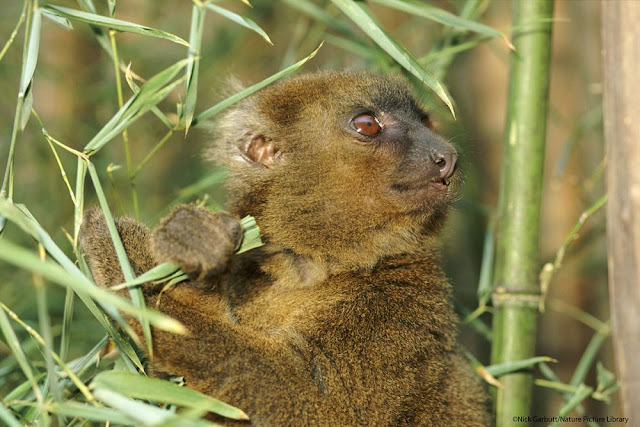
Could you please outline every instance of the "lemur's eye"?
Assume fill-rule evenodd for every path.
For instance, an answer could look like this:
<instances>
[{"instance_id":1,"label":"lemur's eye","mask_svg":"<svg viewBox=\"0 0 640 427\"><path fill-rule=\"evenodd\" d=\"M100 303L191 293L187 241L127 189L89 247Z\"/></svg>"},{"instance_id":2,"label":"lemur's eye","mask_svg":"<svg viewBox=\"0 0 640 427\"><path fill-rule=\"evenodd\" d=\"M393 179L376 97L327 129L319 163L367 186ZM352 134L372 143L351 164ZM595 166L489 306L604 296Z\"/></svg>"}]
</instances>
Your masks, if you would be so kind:
<instances>
[{"instance_id":1,"label":"lemur's eye","mask_svg":"<svg viewBox=\"0 0 640 427\"><path fill-rule=\"evenodd\" d=\"M351 123L354 129L360 134L367 136L374 136L380 133L382 129L382 127L375 116L370 113L361 113L352 119Z\"/></svg>"}]
</instances>

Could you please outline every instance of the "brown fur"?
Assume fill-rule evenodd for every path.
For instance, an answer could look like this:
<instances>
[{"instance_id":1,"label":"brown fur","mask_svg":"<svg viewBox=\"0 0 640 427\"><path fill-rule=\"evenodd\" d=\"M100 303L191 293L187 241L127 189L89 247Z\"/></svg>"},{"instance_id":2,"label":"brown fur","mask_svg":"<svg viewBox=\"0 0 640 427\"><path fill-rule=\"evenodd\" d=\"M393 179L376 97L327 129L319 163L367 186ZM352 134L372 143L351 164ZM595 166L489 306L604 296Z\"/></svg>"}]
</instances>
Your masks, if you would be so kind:
<instances>
[{"instance_id":1,"label":"brown fur","mask_svg":"<svg viewBox=\"0 0 640 427\"><path fill-rule=\"evenodd\" d=\"M130 219L118 219L118 228L137 273L163 261L177 262L197 279L181 284L162 297L160 309L184 323L191 333L186 337L153 330L154 371L184 376L188 386L242 408L255 426L404 426L482 426L490 424L484 389L455 348L456 318L449 300L450 287L440 265L435 240L455 191L456 175L448 188L440 182L441 166L434 161L434 153L456 151L428 128L430 124L400 80L359 73L323 73L299 77L275 85L246 100L220 120L216 141L208 156L231 169L229 212L237 218L249 214L255 216L264 236L265 247L233 256L238 243L237 219L185 204L175 209L152 233ZM123 281L103 218L91 210L82 229L82 242L96 281L105 286ZM364 110L374 113L383 127L381 134L367 138L354 131L349 119ZM145 287L148 305L156 304L157 288Z\"/></svg>"}]
</instances>

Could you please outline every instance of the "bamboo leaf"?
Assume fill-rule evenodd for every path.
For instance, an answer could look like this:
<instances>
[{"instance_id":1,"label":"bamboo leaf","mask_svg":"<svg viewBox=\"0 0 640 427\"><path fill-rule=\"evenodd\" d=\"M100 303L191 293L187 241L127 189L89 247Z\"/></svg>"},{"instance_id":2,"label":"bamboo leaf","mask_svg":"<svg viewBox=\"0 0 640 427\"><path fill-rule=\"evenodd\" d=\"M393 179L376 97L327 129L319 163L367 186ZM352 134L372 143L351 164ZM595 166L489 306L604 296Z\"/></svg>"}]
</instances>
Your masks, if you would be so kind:
<instances>
[{"instance_id":1,"label":"bamboo leaf","mask_svg":"<svg viewBox=\"0 0 640 427\"><path fill-rule=\"evenodd\" d=\"M550 357L546 356L539 356L517 361L491 365L486 367L486 369L489 373L495 377L520 370L529 368L540 363L551 362L557 362L556 360Z\"/></svg>"},{"instance_id":2,"label":"bamboo leaf","mask_svg":"<svg viewBox=\"0 0 640 427\"><path fill-rule=\"evenodd\" d=\"M577 407L587 398L590 396L593 391L593 388L581 383L578 386L575 392L563 406L559 409L558 417L564 417L566 416ZM554 422L551 426L559 425L559 422Z\"/></svg>"},{"instance_id":3,"label":"bamboo leaf","mask_svg":"<svg viewBox=\"0 0 640 427\"><path fill-rule=\"evenodd\" d=\"M244 420L250 419L244 412L232 406L188 388L183 387L164 380L150 378L132 373L112 371L106 371L98 374L92 382L91 387L96 390L103 389L120 392L129 397L157 402L168 403L189 408L209 411L231 419Z\"/></svg>"},{"instance_id":4,"label":"bamboo leaf","mask_svg":"<svg viewBox=\"0 0 640 427\"><path fill-rule=\"evenodd\" d=\"M144 273L133 280L113 286L109 289L113 291L144 284L164 280L162 279L167 279L179 271L179 267L174 264L166 262L159 265Z\"/></svg>"},{"instance_id":5,"label":"bamboo leaf","mask_svg":"<svg viewBox=\"0 0 640 427\"><path fill-rule=\"evenodd\" d=\"M228 107L272 83L299 68L315 56L323 44L320 44L312 53L303 59L260 82L245 89L244 89L211 107L194 118L192 125L193 126L211 117Z\"/></svg>"},{"instance_id":6,"label":"bamboo leaf","mask_svg":"<svg viewBox=\"0 0 640 427\"><path fill-rule=\"evenodd\" d=\"M241 246L236 253L239 254L258 247L264 245L261 239L260 230L253 216L245 216L241 221L244 231L243 239Z\"/></svg>"},{"instance_id":7,"label":"bamboo leaf","mask_svg":"<svg viewBox=\"0 0 640 427\"><path fill-rule=\"evenodd\" d=\"M16 322L25 329L40 346L46 358L50 358L47 362L47 369L49 374L47 380L55 390L51 389L55 401L61 400L61 396L58 395L59 391L56 373L53 363L54 360L58 365L68 376L74 384L87 400L92 401L94 400L88 389L84 384L59 357L51 348L52 346L50 342L46 342L44 338L34 329L27 325L23 320L19 318L17 314L11 310L4 304L0 301L0 307Z\"/></svg>"},{"instance_id":8,"label":"bamboo leaf","mask_svg":"<svg viewBox=\"0 0 640 427\"><path fill-rule=\"evenodd\" d=\"M47 5L42 8L48 11L52 14L75 21L83 22L92 25L105 28L112 29L117 31L134 33L157 38L163 39L186 46L188 46L187 42L181 38L172 34L159 30L130 22L100 15L55 5Z\"/></svg>"},{"instance_id":9,"label":"bamboo leaf","mask_svg":"<svg viewBox=\"0 0 640 427\"><path fill-rule=\"evenodd\" d=\"M94 391L94 396L102 402L115 409L126 416L134 419L134 424L138 425L147 426L156 425L167 421L175 415L168 411L142 402L131 399L121 394L105 388L99 388Z\"/></svg>"},{"instance_id":10,"label":"bamboo leaf","mask_svg":"<svg viewBox=\"0 0 640 427\"><path fill-rule=\"evenodd\" d=\"M357 37L351 27L341 20L331 15L318 5L309 0L283 0L286 4L316 21L347 35Z\"/></svg>"},{"instance_id":11,"label":"bamboo leaf","mask_svg":"<svg viewBox=\"0 0 640 427\"><path fill-rule=\"evenodd\" d=\"M610 371L605 368L604 367L601 362L598 362L596 366L597 378L597 391L601 392L615 383L616 379L615 375Z\"/></svg>"},{"instance_id":12,"label":"bamboo leaf","mask_svg":"<svg viewBox=\"0 0 640 427\"><path fill-rule=\"evenodd\" d=\"M602 345L611 332L610 324L607 322L604 327L595 332L577 364L569 384L577 386L585 380L595 360Z\"/></svg>"},{"instance_id":13,"label":"bamboo leaf","mask_svg":"<svg viewBox=\"0 0 640 427\"><path fill-rule=\"evenodd\" d=\"M26 90L21 108L20 120L19 129L23 132L30 118L32 110L33 100L33 89L32 91L33 86L29 85Z\"/></svg>"},{"instance_id":14,"label":"bamboo leaf","mask_svg":"<svg viewBox=\"0 0 640 427\"><path fill-rule=\"evenodd\" d=\"M130 344L121 338L120 334L98 308L90 297L92 288L101 290L88 280L78 268L61 250L25 207L21 205L16 205L5 199L0 198L0 215L10 220L43 245L47 251L67 273L83 284L79 287L71 286L76 293L94 316L109 333L119 347L139 369L143 370L140 361ZM130 335L135 336L131 328L124 320L115 306L109 304L103 299L93 297L100 303L104 310L117 320L120 324ZM67 286L66 282L61 285Z\"/></svg>"},{"instance_id":15,"label":"bamboo leaf","mask_svg":"<svg viewBox=\"0 0 640 427\"><path fill-rule=\"evenodd\" d=\"M379 46L399 64L435 92L448 107L455 119L455 114L452 102L444 86L434 77L423 69L413 55L388 35L386 33L375 20L371 14L353 0L330 0L335 5L357 25Z\"/></svg>"},{"instance_id":16,"label":"bamboo leaf","mask_svg":"<svg viewBox=\"0 0 640 427\"><path fill-rule=\"evenodd\" d=\"M94 5L93 0L76 0L79 6L86 11L88 11L96 15L97 11L97 10Z\"/></svg>"},{"instance_id":17,"label":"bamboo leaf","mask_svg":"<svg viewBox=\"0 0 640 427\"><path fill-rule=\"evenodd\" d=\"M43 16L47 18L53 22L67 29L72 30L73 26L71 22L66 18L56 14L46 9L42 9L41 11Z\"/></svg>"},{"instance_id":18,"label":"bamboo leaf","mask_svg":"<svg viewBox=\"0 0 640 427\"><path fill-rule=\"evenodd\" d=\"M169 85L169 83L178 73L183 68L192 60L185 59L176 63L152 77L141 87L139 92L134 94L112 118L94 137L85 147L84 151L88 153L96 152L143 114L160 102L181 80L176 81Z\"/></svg>"},{"instance_id":19,"label":"bamboo leaf","mask_svg":"<svg viewBox=\"0 0 640 427\"><path fill-rule=\"evenodd\" d=\"M38 59L41 30L41 10L38 8L34 8L28 40L27 49L23 56L24 63L21 77L20 86L19 98L22 98L22 102L18 104L20 109L19 118L19 129L23 131L30 118L33 101L33 93L32 89L33 83L33 79Z\"/></svg>"},{"instance_id":20,"label":"bamboo leaf","mask_svg":"<svg viewBox=\"0 0 640 427\"><path fill-rule=\"evenodd\" d=\"M20 423L14 416L13 413L2 404L0 404L0 420L1 420L5 423L7 427L22 427L24 423Z\"/></svg>"},{"instance_id":21,"label":"bamboo leaf","mask_svg":"<svg viewBox=\"0 0 640 427\"><path fill-rule=\"evenodd\" d=\"M135 424L134 419L122 413L109 408L92 406L90 405L72 401L66 401L66 402L50 405L49 410L53 413L62 415L71 418L80 418L84 420L99 422L109 422L124 425L130 425Z\"/></svg>"},{"instance_id":22,"label":"bamboo leaf","mask_svg":"<svg viewBox=\"0 0 640 427\"><path fill-rule=\"evenodd\" d=\"M20 82L20 93L25 94L29 86L31 85L38 58L40 38L41 28L41 12L39 8L33 9L33 13L28 43L24 58L24 66Z\"/></svg>"},{"instance_id":23,"label":"bamboo leaf","mask_svg":"<svg viewBox=\"0 0 640 427\"><path fill-rule=\"evenodd\" d=\"M207 188L222 183L227 177L227 171L221 168L217 168L201 178L196 182L179 190L177 199L172 202L173 204L190 199Z\"/></svg>"},{"instance_id":24,"label":"bamboo leaf","mask_svg":"<svg viewBox=\"0 0 640 427\"><path fill-rule=\"evenodd\" d=\"M273 44L266 32L260 27L252 20L232 12L228 10L218 6L211 4L207 4L207 8L212 11L236 23L257 33L266 41L271 45Z\"/></svg>"},{"instance_id":25,"label":"bamboo leaf","mask_svg":"<svg viewBox=\"0 0 640 427\"><path fill-rule=\"evenodd\" d=\"M478 33L490 37L505 37L505 34L479 22L468 20L452 14L442 9L409 0L369 0L375 3L381 4L387 7L402 11L412 15L425 18L449 26Z\"/></svg>"},{"instance_id":26,"label":"bamboo leaf","mask_svg":"<svg viewBox=\"0 0 640 427\"><path fill-rule=\"evenodd\" d=\"M128 85L131 90L134 94L140 92L140 87L136 84L134 80L134 76L131 70L130 63L125 70L125 78ZM173 129L174 125L160 109L155 105L151 110L165 125L169 129Z\"/></svg>"},{"instance_id":27,"label":"bamboo leaf","mask_svg":"<svg viewBox=\"0 0 640 427\"><path fill-rule=\"evenodd\" d=\"M183 112L184 118L185 135L188 133L194 114L196 106L199 68L200 61L198 59L199 52L201 47L201 43L204 23L205 9L197 4L192 5L192 12L190 36L190 45L188 58L191 60L188 65L186 73L186 95L184 108Z\"/></svg>"},{"instance_id":28,"label":"bamboo leaf","mask_svg":"<svg viewBox=\"0 0 640 427\"><path fill-rule=\"evenodd\" d=\"M58 265L49 260L42 260L31 251L5 240L0 240L0 259L21 268L41 275L45 278L64 287L70 286L78 293L85 293L104 304L109 304L119 310L148 319L150 323L161 329L180 334L185 333L185 327L175 320L154 310L136 307L124 299L110 292L93 285L87 278L81 279L70 274Z\"/></svg>"},{"instance_id":29,"label":"bamboo leaf","mask_svg":"<svg viewBox=\"0 0 640 427\"><path fill-rule=\"evenodd\" d=\"M105 335L93 348L86 353L80 358L76 359L72 361L68 364L70 368L74 373L78 373L86 368L92 363L96 363L99 359L99 354L101 350L103 350L109 341L109 336Z\"/></svg>"},{"instance_id":30,"label":"bamboo leaf","mask_svg":"<svg viewBox=\"0 0 640 427\"><path fill-rule=\"evenodd\" d=\"M28 393L31 387L31 384L29 379L28 379L17 386L12 390L4 395L1 399L5 402L7 402L24 398L26 393ZM41 373L37 375L36 374L35 379L38 383L46 377L48 373ZM23 346L23 350L27 350L25 346ZM1 408L4 405L0 405ZM29 351L24 351L27 353Z\"/></svg>"},{"instance_id":31,"label":"bamboo leaf","mask_svg":"<svg viewBox=\"0 0 640 427\"><path fill-rule=\"evenodd\" d=\"M188 279L188 276L179 267L171 263L167 262L158 265L134 279L121 284L115 285L110 288L113 291L140 285L147 283L158 283L166 281L170 281L172 285ZM244 231L242 243L240 247L236 252L238 254L245 252L263 245L260 234L260 230L254 217L250 216L246 216L240 221Z\"/></svg>"},{"instance_id":32,"label":"bamboo leaf","mask_svg":"<svg viewBox=\"0 0 640 427\"><path fill-rule=\"evenodd\" d=\"M0 309L0 328L5 338L5 342L15 357L18 364L27 378L34 393L38 401L42 403L42 394L36 380L35 375L30 363L25 354L16 335L4 310ZM0 246L7 241L5 240L0 240Z\"/></svg>"}]
</instances>

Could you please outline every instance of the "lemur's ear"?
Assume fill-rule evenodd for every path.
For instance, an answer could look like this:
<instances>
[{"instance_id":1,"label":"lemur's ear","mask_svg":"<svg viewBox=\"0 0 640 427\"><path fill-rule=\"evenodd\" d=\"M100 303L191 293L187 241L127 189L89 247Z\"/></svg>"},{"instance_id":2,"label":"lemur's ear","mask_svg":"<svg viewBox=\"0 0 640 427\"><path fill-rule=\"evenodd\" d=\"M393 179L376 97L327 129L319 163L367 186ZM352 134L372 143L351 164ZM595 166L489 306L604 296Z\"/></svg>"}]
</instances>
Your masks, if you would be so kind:
<instances>
[{"instance_id":1,"label":"lemur's ear","mask_svg":"<svg viewBox=\"0 0 640 427\"><path fill-rule=\"evenodd\" d=\"M248 160L254 163L260 164L269 169L273 169L281 157L281 152L276 145L274 141L261 134L257 135L254 135L248 142L244 148L244 152L243 153Z\"/></svg>"}]
</instances>

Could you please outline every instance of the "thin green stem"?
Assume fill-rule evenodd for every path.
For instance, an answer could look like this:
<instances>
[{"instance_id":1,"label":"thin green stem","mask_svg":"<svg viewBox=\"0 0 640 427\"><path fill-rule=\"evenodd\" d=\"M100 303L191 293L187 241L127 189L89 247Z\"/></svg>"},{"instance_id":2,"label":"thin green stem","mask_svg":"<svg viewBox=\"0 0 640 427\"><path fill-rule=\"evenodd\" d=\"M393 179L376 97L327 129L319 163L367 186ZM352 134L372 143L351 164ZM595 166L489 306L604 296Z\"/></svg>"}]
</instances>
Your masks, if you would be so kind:
<instances>
[{"instance_id":1,"label":"thin green stem","mask_svg":"<svg viewBox=\"0 0 640 427\"><path fill-rule=\"evenodd\" d=\"M23 3L23 9L16 25L10 36L9 40L6 42L3 48L0 52L0 62L8 50L13 43L18 33L19 29L24 22L26 18L27 5L30 1L26 0Z\"/></svg>"},{"instance_id":2,"label":"thin green stem","mask_svg":"<svg viewBox=\"0 0 640 427\"><path fill-rule=\"evenodd\" d=\"M115 36L115 31L109 31L109 37L111 45L115 79L116 79L116 85L119 109L123 108L124 102L123 97L121 76L120 75L119 58ZM123 142L125 153L127 172L127 176L132 176L132 162L128 134L128 130L125 128L122 133ZM137 220L140 216L137 191L134 183L131 178L129 181L133 205L134 215Z\"/></svg>"},{"instance_id":3,"label":"thin green stem","mask_svg":"<svg viewBox=\"0 0 640 427\"><path fill-rule=\"evenodd\" d=\"M56 353L50 350L51 356L69 377L87 400L91 402L95 402L95 399L87 387L69 367L66 363L64 363ZM27 331L43 348L47 348L47 343L39 333L28 325L21 319L11 309L1 302L0 301L0 306L10 317Z\"/></svg>"},{"instance_id":4,"label":"thin green stem","mask_svg":"<svg viewBox=\"0 0 640 427\"><path fill-rule=\"evenodd\" d=\"M133 181L144 167L147 164L160 148L162 148L167 141L172 137L175 131L174 129L170 129L165 135L153 148L138 165L129 177Z\"/></svg>"},{"instance_id":5,"label":"thin green stem","mask_svg":"<svg viewBox=\"0 0 640 427\"><path fill-rule=\"evenodd\" d=\"M46 285L41 275L33 274L33 282L35 287L36 301L38 315L39 327L42 332L44 344L42 350L44 354L47 371L47 382L50 393L55 401L60 402L63 396L59 386L58 379L52 355L53 341L53 335L51 329L51 324L47 306L47 300ZM44 248L40 243L38 246L38 252L41 259L44 260L46 256ZM57 416L58 423L62 425L63 417Z\"/></svg>"},{"instance_id":6,"label":"thin green stem","mask_svg":"<svg viewBox=\"0 0 640 427\"><path fill-rule=\"evenodd\" d=\"M26 92L21 88L20 93L18 94L9 150L8 158L2 185L0 189L0 197L13 199L13 165L18 132L22 119L23 108L25 100ZM27 56L28 47L30 43L31 28L32 24L34 11L38 6L37 0L28 0L25 32L25 33L21 82L23 79L26 68Z\"/></svg>"},{"instance_id":7,"label":"thin green stem","mask_svg":"<svg viewBox=\"0 0 640 427\"><path fill-rule=\"evenodd\" d=\"M548 263L544 265L539 275L540 281L540 286L542 297L540 303L540 310L543 311L545 299L553 276L561 267L567 249L572 242L576 240L578 233L584 225L589 217L599 210L605 203L607 199L607 195L605 194L598 199L595 203L584 211L582 213L574 226L566 237L556 253L555 259L552 263Z\"/></svg>"}]
</instances>

